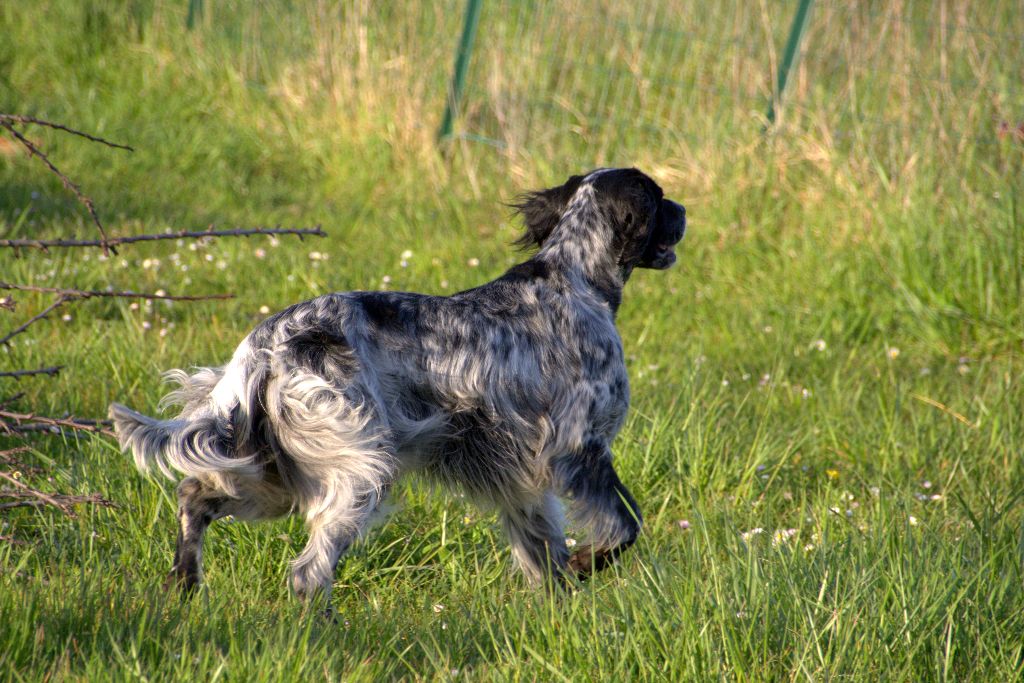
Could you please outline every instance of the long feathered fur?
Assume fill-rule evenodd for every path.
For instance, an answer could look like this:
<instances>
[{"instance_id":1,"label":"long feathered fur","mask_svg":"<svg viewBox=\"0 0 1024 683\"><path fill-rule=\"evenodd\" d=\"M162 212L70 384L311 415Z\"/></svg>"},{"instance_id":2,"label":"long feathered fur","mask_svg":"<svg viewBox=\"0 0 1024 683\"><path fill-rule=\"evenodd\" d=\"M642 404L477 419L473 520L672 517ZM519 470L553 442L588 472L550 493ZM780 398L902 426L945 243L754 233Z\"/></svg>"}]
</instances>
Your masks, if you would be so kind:
<instances>
[{"instance_id":1,"label":"long feathered fur","mask_svg":"<svg viewBox=\"0 0 1024 683\"><path fill-rule=\"evenodd\" d=\"M181 406L175 419L157 420L115 403L109 409L122 447L131 450L139 469L186 475L178 491L181 532L172 575L189 587L198 584L202 533L211 520L229 513L252 520L299 510L306 518L311 540L293 564L292 586L303 595L328 589L338 557L360 533L399 473L412 470L461 489L479 501L499 506L518 563L532 579L598 570L634 541L641 525L639 508L612 468L610 445L624 420L630 397L621 344L614 322L624 284L635 267L666 268L675 260L672 248L682 237L686 218L682 207L665 199L653 180L633 169L604 169L572 178L563 186L525 196L519 207L527 225L523 241L540 245L540 252L491 283L446 298L409 293L353 292L330 294L288 308L262 322L244 339L227 366L166 374L179 387L165 397L160 406ZM563 536L560 496L571 499L573 515L591 528L592 545L570 557Z\"/></svg>"}]
</instances>

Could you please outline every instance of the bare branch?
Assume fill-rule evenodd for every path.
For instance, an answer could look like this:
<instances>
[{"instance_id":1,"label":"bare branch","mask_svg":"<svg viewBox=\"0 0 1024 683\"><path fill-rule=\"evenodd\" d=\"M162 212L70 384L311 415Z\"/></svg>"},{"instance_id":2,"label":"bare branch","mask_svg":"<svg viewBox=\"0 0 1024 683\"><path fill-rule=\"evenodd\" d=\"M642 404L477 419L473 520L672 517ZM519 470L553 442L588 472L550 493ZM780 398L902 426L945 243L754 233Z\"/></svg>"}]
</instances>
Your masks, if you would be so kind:
<instances>
[{"instance_id":1,"label":"bare branch","mask_svg":"<svg viewBox=\"0 0 1024 683\"><path fill-rule=\"evenodd\" d=\"M53 366L50 367L28 370L0 371L0 377L8 377L19 378L24 376L28 376L44 374L52 377L57 375L64 366Z\"/></svg>"},{"instance_id":2,"label":"bare branch","mask_svg":"<svg viewBox=\"0 0 1024 683\"><path fill-rule=\"evenodd\" d=\"M0 477L14 485L17 490L0 490L0 498L13 499L13 502L0 503L0 510L20 507L50 505L56 507L70 517L76 516L71 506L82 504L94 504L106 507L116 507L113 502L103 498L97 494L82 495L50 494L45 493L25 484L11 474L0 471Z\"/></svg>"},{"instance_id":3,"label":"bare branch","mask_svg":"<svg viewBox=\"0 0 1024 683\"><path fill-rule=\"evenodd\" d=\"M7 344L15 336L25 331L29 326L45 317L54 310L65 303L69 299L64 296L60 296L50 305L42 311L25 322L0 339L0 346Z\"/></svg>"},{"instance_id":4,"label":"bare branch","mask_svg":"<svg viewBox=\"0 0 1024 683\"><path fill-rule=\"evenodd\" d=\"M99 218L92 200L80 190L80 188L57 168L41 150L14 128L13 124L4 120L0 120L0 126L9 131L31 154L36 156L55 174L60 178L66 189L72 192L76 197L86 208L101 235L101 245L106 255L113 251L116 255L117 251L108 245L106 232Z\"/></svg>"},{"instance_id":5,"label":"bare branch","mask_svg":"<svg viewBox=\"0 0 1024 683\"><path fill-rule=\"evenodd\" d=\"M4 479L15 485L15 487L35 497L40 501L57 507L67 514L73 516L73 511L49 495L31 488L10 474L0 471L0 478ZM8 492L0 491L0 495L10 496Z\"/></svg>"},{"instance_id":6,"label":"bare branch","mask_svg":"<svg viewBox=\"0 0 1024 683\"><path fill-rule=\"evenodd\" d=\"M15 248L35 248L45 251L52 247L101 247L105 245L112 247L124 244L171 239L250 236L255 235L295 235L300 237L309 236L325 237L326 233L318 225L312 228L302 228L262 227L199 231L183 231L109 238L98 240L55 239L51 240L23 239L0 239L0 247Z\"/></svg>"},{"instance_id":7,"label":"bare branch","mask_svg":"<svg viewBox=\"0 0 1024 683\"><path fill-rule=\"evenodd\" d=\"M4 409L14 404L19 400L25 396L25 392L19 392L10 396L0 399L0 410Z\"/></svg>"},{"instance_id":8,"label":"bare branch","mask_svg":"<svg viewBox=\"0 0 1024 683\"><path fill-rule=\"evenodd\" d=\"M21 465L13 456L23 453L32 451L32 448L28 446L22 446L0 451L0 462L11 465Z\"/></svg>"},{"instance_id":9,"label":"bare branch","mask_svg":"<svg viewBox=\"0 0 1024 683\"><path fill-rule=\"evenodd\" d=\"M115 148L126 150L131 152L135 151L133 147L109 141L102 138L85 133L60 124L32 117L20 115L0 114L0 121L4 121L12 123L30 124L34 124L59 130L82 137L91 141L100 143Z\"/></svg>"},{"instance_id":10,"label":"bare branch","mask_svg":"<svg viewBox=\"0 0 1024 683\"><path fill-rule=\"evenodd\" d=\"M115 433L111 430L105 428L110 422L93 420L78 420L73 417L63 418L51 418L28 413L17 413L4 410L0 410L0 417L14 422L14 426L0 420L0 432L11 434L32 431L49 431L43 428L53 427L66 428L73 430L90 432L115 437Z\"/></svg>"},{"instance_id":11,"label":"bare branch","mask_svg":"<svg viewBox=\"0 0 1024 683\"><path fill-rule=\"evenodd\" d=\"M62 288L43 287L8 283L0 281L0 290L11 290L39 292L60 294L65 300L94 298L99 297L131 298L157 300L182 301L220 300L234 298L234 294L228 293L208 295L198 295L194 296L142 293L130 291L85 290Z\"/></svg>"}]
</instances>

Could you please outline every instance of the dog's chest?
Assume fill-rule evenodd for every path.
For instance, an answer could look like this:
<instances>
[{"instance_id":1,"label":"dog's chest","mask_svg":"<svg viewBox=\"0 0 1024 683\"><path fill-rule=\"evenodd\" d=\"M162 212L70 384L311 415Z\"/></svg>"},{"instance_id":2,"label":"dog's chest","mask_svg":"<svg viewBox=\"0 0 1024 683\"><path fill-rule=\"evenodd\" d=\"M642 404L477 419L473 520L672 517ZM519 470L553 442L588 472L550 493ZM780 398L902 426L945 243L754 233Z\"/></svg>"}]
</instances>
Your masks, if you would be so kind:
<instances>
[{"instance_id":1,"label":"dog's chest","mask_svg":"<svg viewBox=\"0 0 1024 683\"><path fill-rule=\"evenodd\" d=\"M610 317L599 313L583 317L578 342L578 350L582 378L570 390L569 400L576 406L574 417L582 422L579 426L585 432L592 432L611 438L619 431L626 417L630 400L628 376L626 370L621 339Z\"/></svg>"}]
</instances>

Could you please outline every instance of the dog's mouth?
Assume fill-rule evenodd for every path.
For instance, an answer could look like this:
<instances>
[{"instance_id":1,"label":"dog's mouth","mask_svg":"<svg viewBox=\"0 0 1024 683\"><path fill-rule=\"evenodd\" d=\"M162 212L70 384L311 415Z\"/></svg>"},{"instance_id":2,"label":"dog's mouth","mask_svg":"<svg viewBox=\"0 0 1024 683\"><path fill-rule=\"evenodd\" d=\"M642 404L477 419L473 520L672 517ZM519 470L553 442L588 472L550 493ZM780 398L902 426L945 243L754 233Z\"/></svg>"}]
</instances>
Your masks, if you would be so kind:
<instances>
[{"instance_id":1,"label":"dog's mouth","mask_svg":"<svg viewBox=\"0 0 1024 683\"><path fill-rule=\"evenodd\" d=\"M675 247L679 240L673 243L659 243L654 246L653 253L648 261L648 267L654 269L665 269L670 267L676 262L677 258L675 251Z\"/></svg>"}]
</instances>

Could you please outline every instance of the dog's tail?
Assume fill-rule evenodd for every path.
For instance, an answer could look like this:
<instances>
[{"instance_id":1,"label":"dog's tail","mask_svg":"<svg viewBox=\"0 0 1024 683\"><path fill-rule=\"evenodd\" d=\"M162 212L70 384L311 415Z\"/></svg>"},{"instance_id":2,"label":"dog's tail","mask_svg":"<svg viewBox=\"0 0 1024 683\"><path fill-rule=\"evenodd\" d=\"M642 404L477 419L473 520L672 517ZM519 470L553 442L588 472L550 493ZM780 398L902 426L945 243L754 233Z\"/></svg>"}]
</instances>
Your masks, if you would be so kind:
<instances>
[{"instance_id":1,"label":"dog's tail","mask_svg":"<svg viewBox=\"0 0 1024 683\"><path fill-rule=\"evenodd\" d=\"M121 449L132 451L136 466L144 473L155 467L166 476L174 478L175 471L187 476L229 474L256 474L259 469L254 456L255 450L247 445L253 431L250 407L261 403L258 395L247 395L259 391L261 382L246 381L251 373L239 365L232 364L223 370L204 369L190 377L180 370L168 374L183 387L169 396L170 401L184 403L186 407L178 418L166 420L155 419L117 403L111 404L109 411Z\"/></svg>"}]
</instances>

